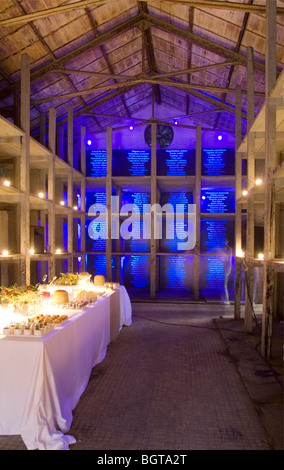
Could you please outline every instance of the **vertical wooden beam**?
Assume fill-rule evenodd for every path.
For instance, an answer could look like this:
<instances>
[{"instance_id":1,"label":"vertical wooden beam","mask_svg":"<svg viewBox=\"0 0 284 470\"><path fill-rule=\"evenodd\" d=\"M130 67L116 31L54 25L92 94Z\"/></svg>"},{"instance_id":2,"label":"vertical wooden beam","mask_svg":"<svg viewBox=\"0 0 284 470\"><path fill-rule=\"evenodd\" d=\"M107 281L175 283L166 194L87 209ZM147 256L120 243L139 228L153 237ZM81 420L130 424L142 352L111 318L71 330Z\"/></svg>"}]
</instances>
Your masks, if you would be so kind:
<instances>
[{"instance_id":1,"label":"vertical wooden beam","mask_svg":"<svg viewBox=\"0 0 284 470\"><path fill-rule=\"evenodd\" d=\"M55 222L55 196L56 198L55 189L55 157L56 135L56 112L54 108L49 108L49 122L48 145L52 155L49 155L48 166L48 197L49 201L48 210L48 243L50 258L48 267L48 271L49 279L53 278L55 274L55 235L56 231Z\"/></svg>"},{"instance_id":2,"label":"vertical wooden beam","mask_svg":"<svg viewBox=\"0 0 284 470\"><path fill-rule=\"evenodd\" d=\"M157 124L153 123L151 125L151 206L157 202L157 164L156 159L157 137ZM154 219L155 215L154 212L151 212L151 241L150 264L150 296L153 300L156 296L156 271L157 267L156 250L156 245L155 232L154 230L155 226Z\"/></svg>"},{"instance_id":3,"label":"vertical wooden beam","mask_svg":"<svg viewBox=\"0 0 284 470\"><path fill-rule=\"evenodd\" d=\"M276 0L271 0L267 2L266 13L266 61L265 65L266 91L265 124L265 183L264 206L264 270L263 293L262 332L261 350L262 354L265 358L269 359L271 355L273 320L274 292L274 271L272 265L268 262L275 257L275 184L274 180L268 178L269 173L276 167L277 160L276 149L276 107L270 101L270 94L276 82Z\"/></svg>"},{"instance_id":4,"label":"vertical wooden beam","mask_svg":"<svg viewBox=\"0 0 284 470\"><path fill-rule=\"evenodd\" d=\"M68 268L69 272L73 272L73 166L74 162L73 149L73 108L69 106L68 109L68 160L70 167L68 174L68 206L72 209L68 211L68 217L67 215L68 221Z\"/></svg>"},{"instance_id":5,"label":"vertical wooden beam","mask_svg":"<svg viewBox=\"0 0 284 470\"><path fill-rule=\"evenodd\" d=\"M242 263L239 257L242 249L242 208L241 204L237 204L237 201L242 197L242 160L241 155L238 150L242 140L241 104L241 85L236 85L236 100L235 123L235 198L236 202L235 207L235 278L234 283L235 289L234 298L235 296L234 307L234 319L239 320L241 316L241 269Z\"/></svg>"},{"instance_id":6,"label":"vertical wooden beam","mask_svg":"<svg viewBox=\"0 0 284 470\"><path fill-rule=\"evenodd\" d=\"M200 271L200 233L200 213L201 207L200 203L201 193L201 166L202 144L202 132L201 125L196 126L196 168L195 191L196 219L196 243L194 251L193 262L193 288L194 300L199 300Z\"/></svg>"},{"instance_id":7,"label":"vertical wooden beam","mask_svg":"<svg viewBox=\"0 0 284 470\"><path fill-rule=\"evenodd\" d=\"M253 51L252 47L248 47L247 54L247 83L248 117L247 121L248 137L247 168L248 191L247 202L247 216L246 239L246 270L245 274L246 278L245 313L245 330L248 334L252 332L253 306L253 268L252 261L254 257L254 195L250 190L254 187L255 183L255 137L254 133L250 132L251 127L254 121L254 80L253 57Z\"/></svg>"},{"instance_id":8,"label":"vertical wooden beam","mask_svg":"<svg viewBox=\"0 0 284 470\"><path fill-rule=\"evenodd\" d=\"M112 251L111 226L111 207L112 185L112 128L107 126L107 166L106 189L106 200L107 212L106 217L107 229L106 252L106 271L107 281L111 282L112 278L112 271L111 267Z\"/></svg>"},{"instance_id":9,"label":"vertical wooden beam","mask_svg":"<svg viewBox=\"0 0 284 470\"><path fill-rule=\"evenodd\" d=\"M40 116L40 143L45 146L46 142L45 122L45 117L44 113L41 113Z\"/></svg>"},{"instance_id":10,"label":"vertical wooden beam","mask_svg":"<svg viewBox=\"0 0 284 470\"><path fill-rule=\"evenodd\" d=\"M85 206L86 198L86 149L85 144L86 132L86 128L82 126L81 131L81 172L84 177L81 182L81 213L80 217L81 229L81 246L82 260L81 264L82 268L82 272L86 270L85 254L86 248L86 234L85 230L86 212L86 204Z\"/></svg>"},{"instance_id":11,"label":"vertical wooden beam","mask_svg":"<svg viewBox=\"0 0 284 470\"><path fill-rule=\"evenodd\" d=\"M21 218L20 227L21 231L20 248L23 258L21 261L21 282L30 285L30 219L29 198L30 190L30 58L26 53L21 56L21 128L25 133L22 138L20 168L20 188L23 192L21 199Z\"/></svg>"}]
</instances>

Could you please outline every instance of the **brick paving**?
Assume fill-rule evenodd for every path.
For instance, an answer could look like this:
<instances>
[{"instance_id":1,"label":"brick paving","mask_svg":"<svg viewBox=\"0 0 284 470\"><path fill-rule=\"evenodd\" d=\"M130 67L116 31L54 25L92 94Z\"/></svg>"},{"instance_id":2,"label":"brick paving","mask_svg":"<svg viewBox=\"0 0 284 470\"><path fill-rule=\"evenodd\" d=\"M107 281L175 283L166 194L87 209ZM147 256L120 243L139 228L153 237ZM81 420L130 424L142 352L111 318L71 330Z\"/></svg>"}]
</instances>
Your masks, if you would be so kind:
<instances>
[{"instance_id":1,"label":"brick paving","mask_svg":"<svg viewBox=\"0 0 284 470\"><path fill-rule=\"evenodd\" d=\"M217 325L213 318L232 319L233 307L196 304L175 304L133 303L133 325L123 328L115 343L110 344L105 360L93 369L88 386L74 411L74 417L70 432L77 440L70 450L251 450L273 450L273 443L261 419L257 407L248 391L224 340L220 332L223 326ZM0 436L0 450L22 450L24 446L19 436ZM226 332L230 337L239 335L231 321Z\"/></svg>"}]
</instances>

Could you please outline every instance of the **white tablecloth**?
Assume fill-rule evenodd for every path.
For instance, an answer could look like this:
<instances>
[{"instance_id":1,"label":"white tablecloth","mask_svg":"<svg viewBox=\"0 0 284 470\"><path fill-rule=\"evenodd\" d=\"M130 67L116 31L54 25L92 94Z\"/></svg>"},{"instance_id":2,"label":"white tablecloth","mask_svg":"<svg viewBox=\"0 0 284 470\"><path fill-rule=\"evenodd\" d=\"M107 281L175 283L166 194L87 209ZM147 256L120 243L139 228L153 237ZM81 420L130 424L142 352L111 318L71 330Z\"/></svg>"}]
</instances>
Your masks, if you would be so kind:
<instances>
[{"instance_id":1,"label":"white tablecloth","mask_svg":"<svg viewBox=\"0 0 284 470\"><path fill-rule=\"evenodd\" d=\"M75 442L74 438L66 434L69 430L72 422L72 412L87 386L92 368L104 359L108 345L111 340L111 316L115 313L117 329L131 324L131 306L127 292L123 286L110 295L98 301L92 307L73 315L63 324L42 338L31 338L20 336L0 337L0 435L20 435L28 449L52 450L63 449L69 449L69 445ZM120 311L111 312L111 300L119 295ZM119 314L119 326L117 320ZM114 340L116 335L114 331Z\"/></svg>"}]
</instances>

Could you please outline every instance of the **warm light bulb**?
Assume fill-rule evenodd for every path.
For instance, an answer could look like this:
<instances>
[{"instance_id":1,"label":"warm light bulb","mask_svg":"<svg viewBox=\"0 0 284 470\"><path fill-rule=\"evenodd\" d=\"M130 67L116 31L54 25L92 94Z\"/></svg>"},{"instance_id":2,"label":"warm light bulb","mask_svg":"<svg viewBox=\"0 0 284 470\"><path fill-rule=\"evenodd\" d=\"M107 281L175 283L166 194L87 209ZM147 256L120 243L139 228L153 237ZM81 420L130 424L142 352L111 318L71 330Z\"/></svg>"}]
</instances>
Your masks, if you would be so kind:
<instances>
[{"instance_id":1,"label":"warm light bulb","mask_svg":"<svg viewBox=\"0 0 284 470\"><path fill-rule=\"evenodd\" d=\"M260 185L262 182L262 180L260 179L256 179L255 183L256 185Z\"/></svg>"},{"instance_id":2,"label":"warm light bulb","mask_svg":"<svg viewBox=\"0 0 284 470\"><path fill-rule=\"evenodd\" d=\"M245 189L242 193L243 196L246 196L248 193L247 189L246 191Z\"/></svg>"},{"instance_id":3,"label":"warm light bulb","mask_svg":"<svg viewBox=\"0 0 284 470\"><path fill-rule=\"evenodd\" d=\"M4 183L5 186L8 187L12 184L11 183L9 180L5 180Z\"/></svg>"},{"instance_id":4,"label":"warm light bulb","mask_svg":"<svg viewBox=\"0 0 284 470\"><path fill-rule=\"evenodd\" d=\"M8 256L8 251L6 250L5 249L2 253L3 256Z\"/></svg>"},{"instance_id":5,"label":"warm light bulb","mask_svg":"<svg viewBox=\"0 0 284 470\"><path fill-rule=\"evenodd\" d=\"M260 253L258 255L258 259L263 260L264 258L264 254Z\"/></svg>"},{"instance_id":6,"label":"warm light bulb","mask_svg":"<svg viewBox=\"0 0 284 470\"><path fill-rule=\"evenodd\" d=\"M78 210L78 207L75 205L73 208L74 210Z\"/></svg>"},{"instance_id":7,"label":"warm light bulb","mask_svg":"<svg viewBox=\"0 0 284 470\"><path fill-rule=\"evenodd\" d=\"M237 253L237 257L243 258L244 256L244 251L242 250L238 250Z\"/></svg>"},{"instance_id":8,"label":"warm light bulb","mask_svg":"<svg viewBox=\"0 0 284 470\"><path fill-rule=\"evenodd\" d=\"M56 249L56 254L60 254L61 253L61 249Z\"/></svg>"},{"instance_id":9,"label":"warm light bulb","mask_svg":"<svg viewBox=\"0 0 284 470\"><path fill-rule=\"evenodd\" d=\"M44 198L44 193L43 192L39 192L38 195L38 197L43 198Z\"/></svg>"},{"instance_id":10,"label":"warm light bulb","mask_svg":"<svg viewBox=\"0 0 284 470\"><path fill-rule=\"evenodd\" d=\"M64 206L65 205L64 201L60 201L60 205Z\"/></svg>"}]
</instances>

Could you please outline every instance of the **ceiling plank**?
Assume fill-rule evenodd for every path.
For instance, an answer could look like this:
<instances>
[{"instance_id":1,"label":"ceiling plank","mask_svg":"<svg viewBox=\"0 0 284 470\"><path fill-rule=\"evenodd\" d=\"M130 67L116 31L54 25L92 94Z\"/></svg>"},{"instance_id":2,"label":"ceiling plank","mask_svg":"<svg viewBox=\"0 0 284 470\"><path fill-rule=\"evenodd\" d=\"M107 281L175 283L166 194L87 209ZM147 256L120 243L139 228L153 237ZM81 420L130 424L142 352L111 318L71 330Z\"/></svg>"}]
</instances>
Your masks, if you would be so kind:
<instances>
[{"instance_id":1,"label":"ceiling plank","mask_svg":"<svg viewBox=\"0 0 284 470\"><path fill-rule=\"evenodd\" d=\"M153 26L157 27L178 36L190 41L195 44L199 45L199 46L220 56L225 57L230 60L237 62L242 65L246 67L247 65L247 60L246 56L225 47L212 41L200 36L193 33L180 27L174 25L166 21L143 12L143 16L145 21ZM254 60L254 68L259 71L265 73L265 65L259 62Z\"/></svg>"},{"instance_id":2,"label":"ceiling plank","mask_svg":"<svg viewBox=\"0 0 284 470\"><path fill-rule=\"evenodd\" d=\"M16 17L0 20L0 27L15 26L24 24L30 21L36 21L36 20L61 13L65 13L71 11L83 9L87 7L94 7L103 5L109 3L111 0L82 0L73 3L37 11L26 15L20 15ZM228 10L245 11L253 13L258 13L265 14L266 10L266 5L252 5L244 3L223 1L193 0L163 0L169 3L178 4L203 8L223 9ZM277 14L284 14L284 8L280 7L277 7ZM147 4L147 0L141 0L141 3ZM151 0L154 4L156 0Z\"/></svg>"},{"instance_id":3,"label":"ceiling plank","mask_svg":"<svg viewBox=\"0 0 284 470\"><path fill-rule=\"evenodd\" d=\"M244 3L230 1L202 0L162 0L166 3L169 3L177 5L183 5L195 7L199 8L218 9L234 11L239 11L264 14L266 13L266 5L258 5L256 4L252 5ZM277 7L277 14L284 14L284 7ZM152 4L153 3L160 3L160 0L150 0ZM148 3L149 0L141 0L143 2Z\"/></svg>"},{"instance_id":4,"label":"ceiling plank","mask_svg":"<svg viewBox=\"0 0 284 470\"><path fill-rule=\"evenodd\" d=\"M30 80L31 78L31 83L41 78L46 74L54 71L54 69L58 69L68 62L88 51L92 48L96 48L103 44L108 40L111 39L133 27L138 26L143 20L143 14L139 14L123 22L98 36L72 51L66 54L60 58L51 62L51 63L31 73ZM6 88L0 91L0 100L6 97L10 94L19 89L21 81L20 80Z\"/></svg>"}]
</instances>

